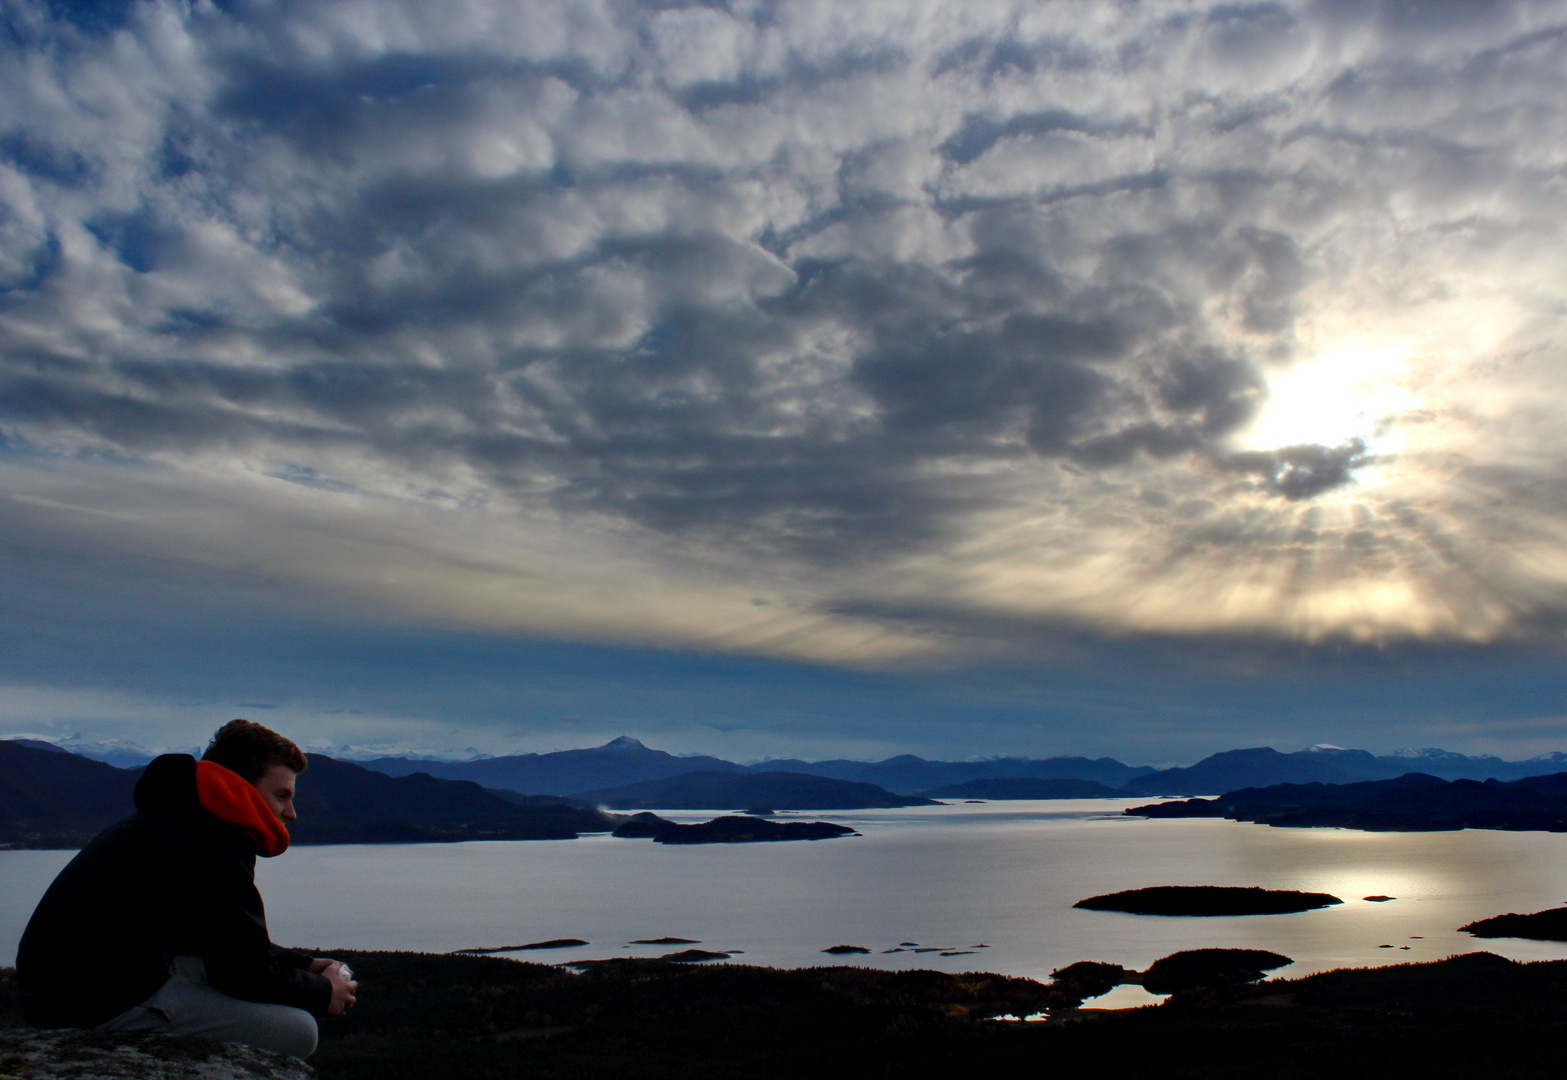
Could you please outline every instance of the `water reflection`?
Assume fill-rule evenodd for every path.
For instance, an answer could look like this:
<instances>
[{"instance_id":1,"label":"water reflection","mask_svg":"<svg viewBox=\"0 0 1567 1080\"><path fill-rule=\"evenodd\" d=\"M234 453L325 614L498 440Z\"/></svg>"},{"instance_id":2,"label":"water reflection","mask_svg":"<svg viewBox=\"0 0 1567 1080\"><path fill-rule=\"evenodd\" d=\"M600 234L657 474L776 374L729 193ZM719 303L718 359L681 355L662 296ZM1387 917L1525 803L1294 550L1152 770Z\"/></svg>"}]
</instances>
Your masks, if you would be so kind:
<instances>
[{"instance_id":1,"label":"water reflection","mask_svg":"<svg viewBox=\"0 0 1567 1080\"><path fill-rule=\"evenodd\" d=\"M1139 985L1128 984L1115 987L1106 994L1089 1000L1084 1003L1084 1009L1108 1009L1117 1010L1158 1004L1165 1000L1165 996L1152 994Z\"/></svg>"},{"instance_id":2,"label":"water reflection","mask_svg":"<svg viewBox=\"0 0 1567 1080\"><path fill-rule=\"evenodd\" d=\"M1567 958L1567 945L1505 940L1477 942L1455 928L1479 917L1557 906L1567 897L1567 835L1487 832L1404 834L1282 829L1212 820L1145 821L1114 816L1126 802L994 803L793 816L841 821L864 835L811 843L671 847L598 835L575 841L301 848L260 866L258 876L276 939L302 945L438 951L576 936L593 944L525 958L553 962L668 952L670 947L628 944L637 938L690 937L712 951L743 951L743 962L785 966L852 963L878 967L992 971L1041 979L1074 960L1100 960L1140 970L1172 951L1210 946L1268 949L1297 959L1282 977L1335 967L1433 959L1483 949L1520 959ZM1183 919L1076 910L1070 905L1089 895L1161 884L1244 885L1329 892L1346 900L1341 907L1281 916ZM70 852L0 852L0 962L9 962L31 906ZM830 957L819 951L836 943L866 946L869 955ZM909 940L932 952L882 953ZM669 812L674 821L706 820L711 813ZM1375 893L1398 898L1382 905L1360 899Z\"/></svg>"}]
</instances>

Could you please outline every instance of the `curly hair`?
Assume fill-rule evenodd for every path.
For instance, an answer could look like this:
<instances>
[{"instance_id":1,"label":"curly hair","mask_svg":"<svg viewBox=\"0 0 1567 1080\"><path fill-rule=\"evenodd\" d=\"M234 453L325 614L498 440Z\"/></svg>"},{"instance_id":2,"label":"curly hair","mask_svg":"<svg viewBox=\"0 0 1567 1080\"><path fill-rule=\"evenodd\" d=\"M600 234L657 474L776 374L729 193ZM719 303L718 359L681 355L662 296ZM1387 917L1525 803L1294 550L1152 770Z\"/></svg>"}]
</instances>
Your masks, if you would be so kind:
<instances>
[{"instance_id":1,"label":"curly hair","mask_svg":"<svg viewBox=\"0 0 1567 1080\"><path fill-rule=\"evenodd\" d=\"M282 765L297 774L305 771L309 761L297 744L265 726L243 719L235 719L225 724L216 731L201 758L224 766L250 782L258 781L273 765Z\"/></svg>"}]
</instances>

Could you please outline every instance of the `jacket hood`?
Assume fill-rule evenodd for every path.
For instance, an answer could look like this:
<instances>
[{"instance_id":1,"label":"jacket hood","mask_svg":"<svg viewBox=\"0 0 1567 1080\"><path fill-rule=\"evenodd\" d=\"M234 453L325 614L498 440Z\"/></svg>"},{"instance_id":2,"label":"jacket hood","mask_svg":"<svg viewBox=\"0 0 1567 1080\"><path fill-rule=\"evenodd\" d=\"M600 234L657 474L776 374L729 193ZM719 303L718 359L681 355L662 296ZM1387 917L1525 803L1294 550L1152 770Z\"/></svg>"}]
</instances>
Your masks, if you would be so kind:
<instances>
[{"instance_id":1,"label":"jacket hood","mask_svg":"<svg viewBox=\"0 0 1567 1080\"><path fill-rule=\"evenodd\" d=\"M153 760L137 783L134 796L137 809L148 814L177 817L208 816L238 828L247 836L262 857L274 857L286 851L290 842L289 833L254 787L233 771L211 761L198 761L188 754L167 754Z\"/></svg>"}]
</instances>

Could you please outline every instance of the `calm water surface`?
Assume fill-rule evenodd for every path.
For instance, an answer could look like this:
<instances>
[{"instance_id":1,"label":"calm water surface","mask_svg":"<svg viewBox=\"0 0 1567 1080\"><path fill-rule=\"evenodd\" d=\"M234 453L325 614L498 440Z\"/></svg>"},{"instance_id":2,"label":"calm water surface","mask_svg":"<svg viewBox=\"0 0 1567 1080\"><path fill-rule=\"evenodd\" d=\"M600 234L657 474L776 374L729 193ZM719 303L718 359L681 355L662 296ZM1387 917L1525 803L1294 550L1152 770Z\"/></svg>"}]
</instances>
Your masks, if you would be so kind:
<instances>
[{"instance_id":1,"label":"calm water surface","mask_svg":"<svg viewBox=\"0 0 1567 1080\"><path fill-rule=\"evenodd\" d=\"M1290 830L1213 820L1150 821L1117 817L1123 801L1009 802L791 816L849 823L863 836L807 843L671 847L598 835L570 841L299 848L257 867L274 940L309 946L437 951L575 937L591 946L517 955L550 963L620 955L658 955L668 947L626 945L631 939L673 936L697 939L714 950L743 950L742 961L783 967L846 962L886 967L992 971L1038 978L1075 960L1103 960L1139 969L1177 949L1209 946L1266 948L1297 960L1280 975L1441 957L1482 948L1518 959L1567 959L1567 945L1509 940L1481 942L1455 930L1471 920L1510 911L1534 911L1567 903L1567 835L1478 831L1402 834L1319 829ZM1073 902L1094 894L1159 884L1249 885L1328 892L1347 901L1339 907L1290 915L1194 919L1145 917L1072 909ZM16 942L37 898L72 852L0 852L0 963L14 963ZM973 954L943 958L934 952L881 954L904 940ZM872 955L829 959L819 950L838 943L865 946ZM714 813L662 812L675 821L705 820ZM1398 898L1382 905L1360 899L1375 893Z\"/></svg>"}]
</instances>

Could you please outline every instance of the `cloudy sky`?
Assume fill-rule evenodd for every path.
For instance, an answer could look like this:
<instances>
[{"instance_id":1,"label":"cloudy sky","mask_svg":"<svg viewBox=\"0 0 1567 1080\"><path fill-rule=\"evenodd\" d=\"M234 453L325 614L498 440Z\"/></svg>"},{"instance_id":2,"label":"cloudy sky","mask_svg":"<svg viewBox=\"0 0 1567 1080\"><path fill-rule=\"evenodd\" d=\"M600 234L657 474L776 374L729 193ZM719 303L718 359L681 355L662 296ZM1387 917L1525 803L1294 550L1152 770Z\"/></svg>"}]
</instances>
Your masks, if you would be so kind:
<instances>
[{"instance_id":1,"label":"cloudy sky","mask_svg":"<svg viewBox=\"0 0 1567 1080\"><path fill-rule=\"evenodd\" d=\"M736 0L683 6L670 0L0 2L0 731L188 742L233 714L269 721L306 742L549 750L631 733L666 748L732 755L1086 753L1171 762L1238 745L1438 746L1517 757L1567 747L1567 346L1567 2L1439 0L1208 3L1197 0Z\"/></svg>"}]
</instances>

